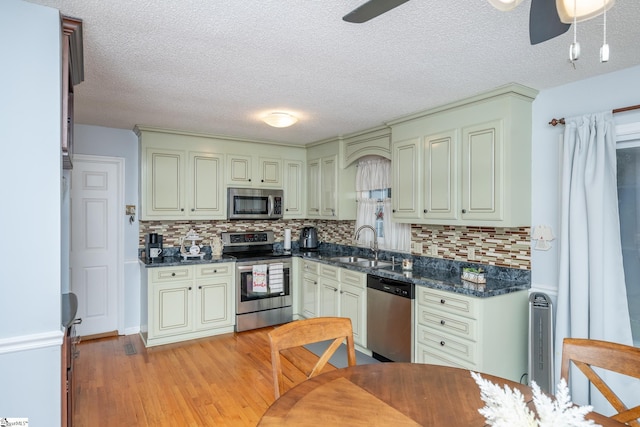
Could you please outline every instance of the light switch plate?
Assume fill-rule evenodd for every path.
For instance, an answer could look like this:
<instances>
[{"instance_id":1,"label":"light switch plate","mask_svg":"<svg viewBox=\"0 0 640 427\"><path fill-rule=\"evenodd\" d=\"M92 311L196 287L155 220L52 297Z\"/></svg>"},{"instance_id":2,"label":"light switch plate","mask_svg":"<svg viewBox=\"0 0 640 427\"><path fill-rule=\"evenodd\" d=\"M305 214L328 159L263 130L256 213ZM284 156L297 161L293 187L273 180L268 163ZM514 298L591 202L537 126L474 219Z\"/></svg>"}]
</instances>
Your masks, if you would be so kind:
<instances>
[{"instance_id":1,"label":"light switch plate","mask_svg":"<svg viewBox=\"0 0 640 427\"><path fill-rule=\"evenodd\" d=\"M422 254L423 248L423 243L421 242L415 242L413 252L417 254Z\"/></svg>"},{"instance_id":2,"label":"light switch plate","mask_svg":"<svg viewBox=\"0 0 640 427\"><path fill-rule=\"evenodd\" d=\"M468 250L468 258L471 262L472 261L476 259L475 248L471 247L469 247Z\"/></svg>"},{"instance_id":3,"label":"light switch plate","mask_svg":"<svg viewBox=\"0 0 640 427\"><path fill-rule=\"evenodd\" d=\"M430 255L433 256L437 256L438 254L438 246L434 244L430 246Z\"/></svg>"}]
</instances>

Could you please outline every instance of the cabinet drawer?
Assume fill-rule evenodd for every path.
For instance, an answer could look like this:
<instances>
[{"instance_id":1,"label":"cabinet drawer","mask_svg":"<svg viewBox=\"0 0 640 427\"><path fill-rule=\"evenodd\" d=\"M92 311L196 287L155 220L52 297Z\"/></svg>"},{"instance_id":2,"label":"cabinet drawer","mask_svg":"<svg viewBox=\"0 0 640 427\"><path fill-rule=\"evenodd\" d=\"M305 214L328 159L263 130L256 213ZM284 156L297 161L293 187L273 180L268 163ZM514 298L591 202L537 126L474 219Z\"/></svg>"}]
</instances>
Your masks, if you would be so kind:
<instances>
[{"instance_id":1,"label":"cabinet drawer","mask_svg":"<svg viewBox=\"0 0 640 427\"><path fill-rule=\"evenodd\" d=\"M197 278L217 276L230 275L232 271L233 264L227 263L212 263L214 264L198 265L196 267L196 276Z\"/></svg>"},{"instance_id":2,"label":"cabinet drawer","mask_svg":"<svg viewBox=\"0 0 640 427\"><path fill-rule=\"evenodd\" d=\"M193 275L193 269L189 265L184 267L168 267L156 268L152 269L150 276L153 282L161 282L192 279Z\"/></svg>"},{"instance_id":3,"label":"cabinet drawer","mask_svg":"<svg viewBox=\"0 0 640 427\"><path fill-rule=\"evenodd\" d=\"M421 287L417 287L417 303L420 305L429 306L444 311L471 318L477 318L477 302L470 298L458 294Z\"/></svg>"},{"instance_id":4,"label":"cabinet drawer","mask_svg":"<svg viewBox=\"0 0 640 427\"><path fill-rule=\"evenodd\" d=\"M475 364L455 358L449 355L433 351L432 349L422 344L418 344L416 352L416 363L422 363L454 367L477 371L480 369Z\"/></svg>"},{"instance_id":5,"label":"cabinet drawer","mask_svg":"<svg viewBox=\"0 0 640 427\"><path fill-rule=\"evenodd\" d=\"M417 310L418 322L433 331L440 333L446 333L456 335L473 341L477 340L477 322L476 320L454 315L445 311L436 310L430 307L418 305Z\"/></svg>"},{"instance_id":6,"label":"cabinet drawer","mask_svg":"<svg viewBox=\"0 0 640 427\"><path fill-rule=\"evenodd\" d=\"M319 267L319 274L324 277L336 280L339 280L339 274L340 268L338 267L328 265L324 264L320 264Z\"/></svg>"},{"instance_id":7,"label":"cabinet drawer","mask_svg":"<svg viewBox=\"0 0 640 427\"><path fill-rule=\"evenodd\" d=\"M319 263L305 260L303 260L303 271L304 273L308 273L316 275L318 274L318 267Z\"/></svg>"},{"instance_id":8,"label":"cabinet drawer","mask_svg":"<svg viewBox=\"0 0 640 427\"><path fill-rule=\"evenodd\" d=\"M346 283L363 289L366 288L366 274L364 273L357 272L346 269L340 269L340 274L341 278L340 279L341 283Z\"/></svg>"},{"instance_id":9,"label":"cabinet drawer","mask_svg":"<svg viewBox=\"0 0 640 427\"><path fill-rule=\"evenodd\" d=\"M468 341L450 334L436 332L429 329L422 325L417 324L417 342L428 347L436 354L445 355L449 355L477 365L476 343L472 341Z\"/></svg>"}]
</instances>

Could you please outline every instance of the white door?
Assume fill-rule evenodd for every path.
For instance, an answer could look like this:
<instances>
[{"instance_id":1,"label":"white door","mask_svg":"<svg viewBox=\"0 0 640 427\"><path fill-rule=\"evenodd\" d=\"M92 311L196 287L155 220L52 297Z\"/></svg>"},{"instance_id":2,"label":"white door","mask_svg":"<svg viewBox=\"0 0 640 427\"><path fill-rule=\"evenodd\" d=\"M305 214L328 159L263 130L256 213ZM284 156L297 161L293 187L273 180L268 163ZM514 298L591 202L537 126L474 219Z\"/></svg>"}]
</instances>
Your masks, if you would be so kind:
<instances>
[{"instance_id":1,"label":"white door","mask_svg":"<svg viewBox=\"0 0 640 427\"><path fill-rule=\"evenodd\" d=\"M124 166L123 159L93 156L75 156L71 182L71 246L70 250L71 290L78 298L78 317L82 318L82 323L77 326L78 334L82 336L101 334L117 331L119 324L118 297L123 278L122 266L123 262L122 239L124 213L123 198L123 180Z\"/></svg>"}]
</instances>

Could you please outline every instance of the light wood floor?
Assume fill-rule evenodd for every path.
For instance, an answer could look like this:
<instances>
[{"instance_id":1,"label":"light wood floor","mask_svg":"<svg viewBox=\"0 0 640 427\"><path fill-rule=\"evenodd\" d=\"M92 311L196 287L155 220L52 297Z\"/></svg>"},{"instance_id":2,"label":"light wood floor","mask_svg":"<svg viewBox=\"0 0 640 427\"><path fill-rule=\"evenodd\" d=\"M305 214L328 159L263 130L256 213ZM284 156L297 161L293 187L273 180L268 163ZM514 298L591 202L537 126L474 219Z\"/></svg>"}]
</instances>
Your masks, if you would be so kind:
<instances>
[{"instance_id":1,"label":"light wood floor","mask_svg":"<svg viewBox=\"0 0 640 427\"><path fill-rule=\"evenodd\" d=\"M75 400L74 423L77 427L118 426L255 426L264 412L274 400L269 347L267 334L271 327L252 331L225 335L146 349L138 335L115 337L81 342L77 348L80 353L75 362ZM285 361L286 388L305 379L304 373ZM301 347L286 356L311 367L315 356ZM125 349L135 347L135 354L127 355Z\"/></svg>"}]
</instances>

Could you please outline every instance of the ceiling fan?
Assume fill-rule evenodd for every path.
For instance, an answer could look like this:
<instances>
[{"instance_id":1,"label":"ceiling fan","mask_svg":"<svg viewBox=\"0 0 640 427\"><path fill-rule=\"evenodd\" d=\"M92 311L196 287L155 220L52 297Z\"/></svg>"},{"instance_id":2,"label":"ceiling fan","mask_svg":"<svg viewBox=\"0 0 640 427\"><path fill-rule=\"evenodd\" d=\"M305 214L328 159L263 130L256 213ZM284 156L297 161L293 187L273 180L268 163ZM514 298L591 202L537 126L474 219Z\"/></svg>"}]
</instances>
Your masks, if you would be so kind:
<instances>
[{"instance_id":1,"label":"ceiling fan","mask_svg":"<svg viewBox=\"0 0 640 427\"><path fill-rule=\"evenodd\" d=\"M531 44L534 45L551 39L568 31L570 24L561 22L556 6L556 0L531 0L529 31ZM405 3L410 0L369 0L343 17L343 20L352 23L363 23L380 15ZM505 3L505 0L499 0L495 1Z\"/></svg>"}]
</instances>

